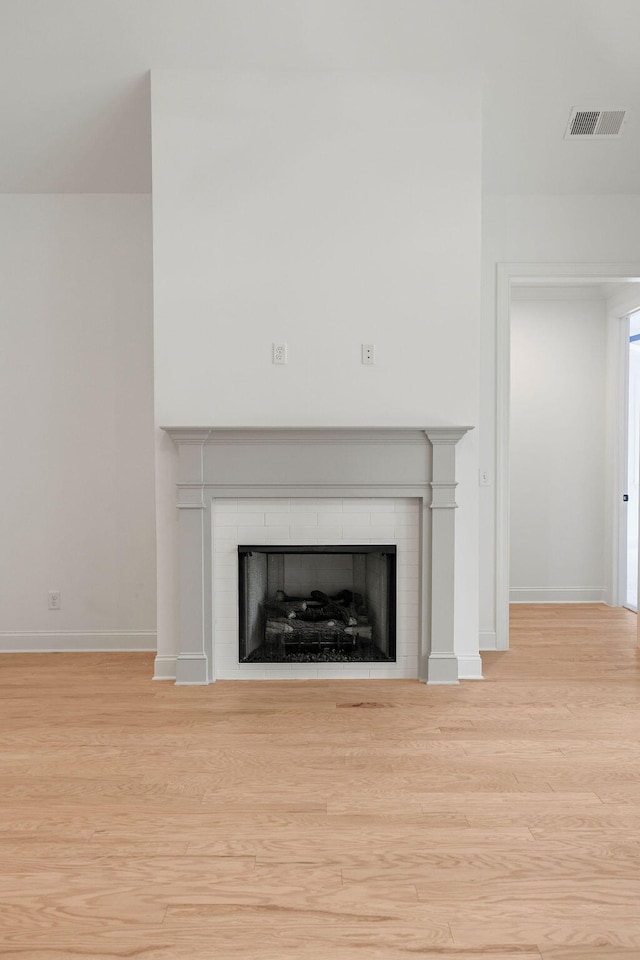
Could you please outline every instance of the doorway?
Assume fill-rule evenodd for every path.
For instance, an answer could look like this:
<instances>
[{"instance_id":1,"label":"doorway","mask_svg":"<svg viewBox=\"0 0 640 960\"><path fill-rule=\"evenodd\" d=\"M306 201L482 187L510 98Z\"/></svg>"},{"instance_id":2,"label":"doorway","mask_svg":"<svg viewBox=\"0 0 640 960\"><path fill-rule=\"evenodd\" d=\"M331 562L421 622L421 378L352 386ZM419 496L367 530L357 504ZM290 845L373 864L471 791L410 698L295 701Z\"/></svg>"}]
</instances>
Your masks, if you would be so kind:
<instances>
[{"instance_id":1,"label":"doorway","mask_svg":"<svg viewBox=\"0 0 640 960\"><path fill-rule=\"evenodd\" d=\"M605 541L608 535L605 510L607 425L607 303L600 283L513 285L511 303L510 486L510 603L602 603L606 600Z\"/></svg>"},{"instance_id":2,"label":"doorway","mask_svg":"<svg viewBox=\"0 0 640 960\"><path fill-rule=\"evenodd\" d=\"M538 283L637 284L640 278L640 263L565 263L501 263L497 265L496 289L496 441L495 535L496 539L495 564L495 649L504 650L509 649L510 549L510 401L511 379L510 355L511 335L511 288L516 284ZM607 478L608 518L609 530L614 532L607 539L608 554L606 564L607 582L618 584L620 573L619 545L622 533L619 522L619 491L614 494L612 478ZM615 450L611 451L611 476L622 477L623 461L619 440L615 440Z\"/></svg>"}]
</instances>

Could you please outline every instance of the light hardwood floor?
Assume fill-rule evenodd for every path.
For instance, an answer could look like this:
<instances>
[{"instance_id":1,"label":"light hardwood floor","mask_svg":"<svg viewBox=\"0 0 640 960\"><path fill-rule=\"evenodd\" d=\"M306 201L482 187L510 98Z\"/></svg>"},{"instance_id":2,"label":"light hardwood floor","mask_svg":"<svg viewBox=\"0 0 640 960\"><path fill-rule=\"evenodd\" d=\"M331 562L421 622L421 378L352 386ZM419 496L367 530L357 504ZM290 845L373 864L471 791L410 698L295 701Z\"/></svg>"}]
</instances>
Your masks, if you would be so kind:
<instances>
[{"instance_id":1,"label":"light hardwood floor","mask_svg":"<svg viewBox=\"0 0 640 960\"><path fill-rule=\"evenodd\" d=\"M484 655L486 681L439 688L406 681L222 682L208 688L182 688L150 681L152 658L145 654L10 655L0 658L0 956L5 960L66 960L77 957L158 960L396 960L413 957L458 960L639 960L640 950L640 676L635 616L625 610L579 606L514 607L511 652Z\"/></svg>"}]
</instances>

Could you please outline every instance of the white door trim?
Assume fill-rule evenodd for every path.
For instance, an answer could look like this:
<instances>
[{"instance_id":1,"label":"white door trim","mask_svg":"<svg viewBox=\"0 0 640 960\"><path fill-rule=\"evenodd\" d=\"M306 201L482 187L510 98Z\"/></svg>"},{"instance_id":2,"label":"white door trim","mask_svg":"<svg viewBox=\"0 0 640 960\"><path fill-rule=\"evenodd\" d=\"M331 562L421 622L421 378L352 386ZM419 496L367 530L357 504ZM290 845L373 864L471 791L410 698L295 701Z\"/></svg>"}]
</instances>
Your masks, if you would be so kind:
<instances>
[{"instance_id":1,"label":"white door trim","mask_svg":"<svg viewBox=\"0 0 640 960\"><path fill-rule=\"evenodd\" d=\"M614 539L612 582L612 601L617 606L625 605L626 598L627 562L627 507L622 498L627 489L627 484L629 449L628 439L629 425L629 316L620 317L619 334L616 355L619 377L617 402L618 426L614 464L615 501L613 505Z\"/></svg>"}]
</instances>

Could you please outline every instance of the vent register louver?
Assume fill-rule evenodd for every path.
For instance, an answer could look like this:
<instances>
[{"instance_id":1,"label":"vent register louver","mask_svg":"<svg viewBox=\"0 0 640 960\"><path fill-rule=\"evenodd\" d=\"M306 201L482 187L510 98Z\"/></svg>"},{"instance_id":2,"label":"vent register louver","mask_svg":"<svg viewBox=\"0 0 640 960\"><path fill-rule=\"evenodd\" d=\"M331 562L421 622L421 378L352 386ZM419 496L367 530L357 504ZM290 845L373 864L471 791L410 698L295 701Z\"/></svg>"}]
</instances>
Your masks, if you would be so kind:
<instances>
[{"instance_id":1,"label":"vent register louver","mask_svg":"<svg viewBox=\"0 0 640 960\"><path fill-rule=\"evenodd\" d=\"M627 110L621 109L589 109L573 108L569 120L565 134L565 139L585 138L592 139L610 139L621 135L624 125Z\"/></svg>"}]
</instances>

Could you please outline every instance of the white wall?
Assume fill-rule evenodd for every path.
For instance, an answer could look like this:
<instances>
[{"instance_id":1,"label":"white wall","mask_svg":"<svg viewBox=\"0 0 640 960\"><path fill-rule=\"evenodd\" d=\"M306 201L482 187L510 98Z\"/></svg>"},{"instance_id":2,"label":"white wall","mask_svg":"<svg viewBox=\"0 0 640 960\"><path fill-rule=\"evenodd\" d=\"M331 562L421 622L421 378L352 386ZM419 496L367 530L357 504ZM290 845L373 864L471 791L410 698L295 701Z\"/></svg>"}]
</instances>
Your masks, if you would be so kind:
<instances>
[{"instance_id":1,"label":"white wall","mask_svg":"<svg viewBox=\"0 0 640 960\"><path fill-rule=\"evenodd\" d=\"M501 263L524 263L538 266L551 275L555 264L611 263L612 268L619 263L640 262L640 196L607 195L603 196L487 196L483 197L482 264L482 320L480 410L480 464L488 468L495 485L496 455L496 428L500 418L496 403L496 367L497 265ZM496 608L496 502L494 485L480 490L480 622L482 647L495 647L498 612Z\"/></svg>"},{"instance_id":2,"label":"white wall","mask_svg":"<svg viewBox=\"0 0 640 960\"><path fill-rule=\"evenodd\" d=\"M155 393L157 425L386 425L477 424L478 413L478 337L480 258L480 87L473 76L303 73L247 75L175 71L152 73L154 217ZM460 444L458 552L463 557L458 595L458 652L477 653L477 440L473 433ZM157 447L159 654L175 652L175 517L171 452L159 435ZM287 341L290 360L283 368L271 364L271 342ZM360 364L360 343L375 342L378 360L372 368Z\"/></svg>"},{"instance_id":3,"label":"white wall","mask_svg":"<svg viewBox=\"0 0 640 960\"><path fill-rule=\"evenodd\" d=\"M563 291L533 291L528 295L514 290L511 307L511 436L510 440L511 514L510 597L512 601L537 602L596 601L604 600L605 506L606 311L604 298L594 296L595 291L566 288L564 300L559 297ZM540 299L543 292L559 299Z\"/></svg>"},{"instance_id":4,"label":"white wall","mask_svg":"<svg viewBox=\"0 0 640 960\"><path fill-rule=\"evenodd\" d=\"M149 196L119 195L0 195L0 235L2 344L0 370L4 398L0 414L4 466L0 472L0 497L3 507L0 560L0 650L150 648L155 646L151 269L151 213ZM47 611L47 592L55 588L63 593L60 611Z\"/></svg>"},{"instance_id":5,"label":"white wall","mask_svg":"<svg viewBox=\"0 0 640 960\"><path fill-rule=\"evenodd\" d=\"M228 425L423 424L425 416L446 422L465 423L477 410L477 318L479 287L479 108L477 92L468 79L338 75L242 76L160 71L152 76L154 213L156 416L162 423L223 423ZM289 364L283 368L271 364L272 340L289 344ZM377 344L376 366L364 367L359 360L362 341Z\"/></svg>"}]
</instances>

